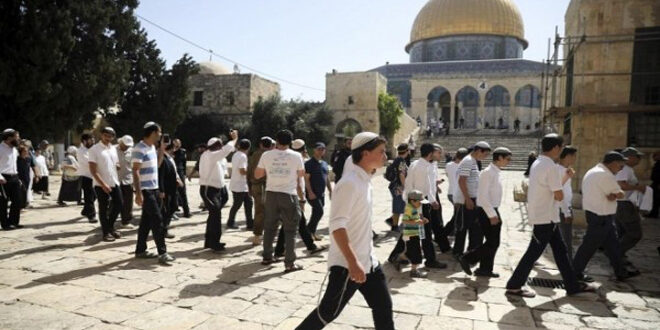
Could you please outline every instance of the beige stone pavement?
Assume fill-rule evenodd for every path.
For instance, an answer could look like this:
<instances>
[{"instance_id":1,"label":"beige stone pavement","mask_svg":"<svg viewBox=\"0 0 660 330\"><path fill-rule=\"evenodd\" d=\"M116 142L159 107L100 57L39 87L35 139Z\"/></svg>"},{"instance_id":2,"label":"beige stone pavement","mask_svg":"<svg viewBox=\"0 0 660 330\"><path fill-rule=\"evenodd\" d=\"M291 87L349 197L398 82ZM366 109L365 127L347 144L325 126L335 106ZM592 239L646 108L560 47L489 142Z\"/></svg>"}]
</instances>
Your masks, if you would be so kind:
<instances>
[{"instance_id":1,"label":"beige stone pavement","mask_svg":"<svg viewBox=\"0 0 660 330\"><path fill-rule=\"evenodd\" d=\"M325 255L309 256L299 241L297 252L303 271L284 275L282 264L260 266L261 247L252 248L249 239L251 234L243 230L226 230L222 238L229 248L226 254L218 255L202 250L206 213L195 212L193 218L173 221L171 231L177 238L168 241L168 250L178 259L172 267L159 266L155 260L137 260L133 258L137 227L120 228L124 238L108 243L101 241L99 225L89 223L79 215L81 206L54 206L60 179L51 176L51 201L36 200L35 207L22 213L23 230L0 231L0 329L242 329L292 329L315 307L326 270ZM526 214L524 205L512 201L512 187L523 179L521 172L504 172L506 195L501 211L504 221L501 246L496 259L496 270L503 278L489 280L466 276L449 256L440 254L439 259L450 264L447 270L431 272L428 279L410 279L406 268L399 274L388 264L384 265L393 299L396 328L401 329L527 329L536 327L558 329L660 329L660 258L655 248L660 245L660 221L651 219L644 220L644 240L628 255L644 274L625 283L614 283L609 265L602 254L597 253L587 271L597 279L598 293L566 298L563 290L532 287L538 294L534 299L508 299L504 294L505 283L530 240L529 227L522 220ZM327 329L369 328L373 326L370 310L360 295L356 294L347 307ZM390 215L390 197L382 174L375 177L375 230L384 235L387 228L382 220ZM531 276L559 278L549 248ZM389 237L379 242L376 251L381 261L385 261L394 244L394 238ZM195 211L200 202L195 181L187 186L191 205ZM444 198L443 205L445 222L451 215L450 205ZM327 217L321 221L321 233L327 234ZM239 211L239 224L244 225L244 215ZM223 221L227 216L229 207L223 209ZM322 243L328 245L327 235Z\"/></svg>"}]
</instances>

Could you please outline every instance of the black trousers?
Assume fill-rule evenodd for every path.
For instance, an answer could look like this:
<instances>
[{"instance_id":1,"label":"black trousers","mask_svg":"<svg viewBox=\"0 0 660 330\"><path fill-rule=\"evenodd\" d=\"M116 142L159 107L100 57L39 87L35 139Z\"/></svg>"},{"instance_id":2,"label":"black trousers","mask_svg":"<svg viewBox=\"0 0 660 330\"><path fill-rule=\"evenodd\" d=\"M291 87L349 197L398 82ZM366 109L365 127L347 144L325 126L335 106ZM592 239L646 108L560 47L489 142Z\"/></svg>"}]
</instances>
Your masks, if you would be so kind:
<instances>
[{"instance_id":1,"label":"black trousers","mask_svg":"<svg viewBox=\"0 0 660 330\"><path fill-rule=\"evenodd\" d=\"M205 240L204 247L212 249L221 249L220 241L222 233L221 224L221 189L208 186L200 186L200 194L208 211L208 215L206 225Z\"/></svg>"},{"instance_id":2,"label":"black trousers","mask_svg":"<svg viewBox=\"0 0 660 330\"><path fill-rule=\"evenodd\" d=\"M312 211L311 215L310 220L307 227L308 231L313 234L316 233L317 227L324 214L325 199L323 195L317 195L317 198L313 200L308 199L310 207L311 207Z\"/></svg>"},{"instance_id":3,"label":"black trousers","mask_svg":"<svg viewBox=\"0 0 660 330\"><path fill-rule=\"evenodd\" d=\"M615 222L614 215L601 216L586 210L587 230L582 243L576 253L573 263L575 271L578 276L582 275L588 263L595 253L597 249L602 246L617 276L626 276L628 273L623 263L623 257Z\"/></svg>"},{"instance_id":4,"label":"black trousers","mask_svg":"<svg viewBox=\"0 0 660 330\"><path fill-rule=\"evenodd\" d=\"M474 209L470 210L463 204L456 204L457 210L455 220L455 238L453 250L453 254L457 255L461 255L464 253L466 236L469 231L469 242L467 250L473 250L482 244L483 236L479 223L477 220L477 214L476 199L472 199L475 205Z\"/></svg>"},{"instance_id":5,"label":"black trousers","mask_svg":"<svg viewBox=\"0 0 660 330\"><path fill-rule=\"evenodd\" d=\"M359 284L350 280L348 269L338 266L331 266L327 288L323 297L318 307L310 313L307 317L296 329L303 330L310 330L321 329L334 320L352 297L356 291L360 291L372 311L375 329L380 330L385 330L394 329L392 306L392 302L385 276L380 266L376 267L372 272L368 274L364 283Z\"/></svg>"},{"instance_id":6,"label":"black trousers","mask_svg":"<svg viewBox=\"0 0 660 330\"><path fill-rule=\"evenodd\" d=\"M123 206L121 212L122 224L129 224L133 217L132 215L133 207L133 196L134 194L132 185L121 185L120 187L122 195L123 202Z\"/></svg>"},{"instance_id":7,"label":"black trousers","mask_svg":"<svg viewBox=\"0 0 660 330\"><path fill-rule=\"evenodd\" d=\"M442 252L446 252L452 249L448 239L448 232L443 225L442 208L441 206L436 210L431 207L430 212L430 224L433 235L433 239L436 243ZM436 200L439 201L439 197L436 193Z\"/></svg>"},{"instance_id":8,"label":"black trousers","mask_svg":"<svg viewBox=\"0 0 660 330\"><path fill-rule=\"evenodd\" d=\"M165 231L166 235L173 217L178 207L177 194L177 190L173 190L169 192L165 192L165 196L162 202L161 206Z\"/></svg>"},{"instance_id":9,"label":"black trousers","mask_svg":"<svg viewBox=\"0 0 660 330\"><path fill-rule=\"evenodd\" d=\"M568 252L560 231L558 222L549 224L534 225L532 238L526 252L523 256L508 282L506 288L515 290L521 288L525 283L534 264L540 257L549 243L553 251L554 258L562 277L567 293L572 294L579 292L579 286L573 266L569 259Z\"/></svg>"},{"instance_id":10,"label":"black trousers","mask_svg":"<svg viewBox=\"0 0 660 330\"><path fill-rule=\"evenodd\" d=\"M455 205L453 203L453 195L448 195L448 200L452 203L453 209L452 218L445 225L444 223L445 232L446 232L448 236L453 236L455 232L455 228L454 226L457 209Z\"/></svg>"},{"instance_id":11,"label":"black trousers","mask_svg":"<svg viewBox=\"0 0 660 330\"><path fill-rule=\"evenodd\" d=\"M119 186L112 187L110 193L106 193L102 188L97 186L98 187L94 187L96 195L98 199L99 213L99 220L101 224L103 235L106 235L115 231L114 225L118 217L123 205L122 196Z\"/></svg>"},{"instance_id":12,"label":"black trousers","mask_svg":"<svg viewBox=\"0 0 660 330\"><path fill-rule=\"evenodd\" d=\"M183 209L184 216L188 216L190 215L190 211L188 202L186 184L186 178L185 173L181 172L179 172L179 176L182 182L182 186L177 186L177 198L178 206L181 206Z\"/></svg>"},{"instance_id":13,"label":"black trousers","mask_svg":"<svg viewBox=\"0 0 660 330\"><path fill-rule=\"evenodd\" d=\"M658 183L654 183L651 185L654 190L653 199L653 205L652 209L649 214L649 217L656 218L658 217L660 208L660 184Z\"/></svg>"},{"instance_id":14,"label":"black trousers","mask_svg":"<svg viewBox=\"0 0 660 330\"><path fill-rule=\"evenodd\" d=\"M96 197L95 191L93 185L93 179L81 175L81 185L83 193L84 199L84 205L80 215L86 216L89 219L93 219L96 215L95 203Z\"/></svg>"},{"instance_id":15,"label":"black trousers","mask_svg":"<svg viewBox=\"0 0 660 330\"><path fill-rule=\"evenodd\" d=\"M424 224L425 237L422 241L422 246L423 254L427 264L435 262L437 258L436 257L435 247L433 243L433 227L431 222L432 214L432 208L430 204L422 204L422 213L424 217L430 220L428 223Z\"/></svg>"},{"instance_id":16,"label":"black trousers","mask_svg":"<svg viewBox=\"0 0 660 330\"><path fill-rule=\"evenodd\" d=\"M25 201L26 196L23 196L23 191L21 183L17 175L12 175L2 174L6 182L0 186L0 223L3 229L9 229L11 225L19 225L20 219L20 211ZM9 202L11 202L8 215L7 213Z\"/></svg>"},{"instance_id":17,"label":"black trousers","mask_svg":"<svg viewBox=\"0 0 660 330\"><path fill-rule=\"evenodd\" d=\"M237 213L241 206L243 205L246 219L246 225L249 229L253 227L253 220L252 213L253 201L251 197L248 192L232 192L233 202L229 215L227 222L227 226L233 226L235 223L235 217Z\"/></svg>"},{"instance_id":18,"label":"black trousers","mask_svg":"<svg viewBox=\"0 0 660 330\"><path fill-rule=\"evenodd\" d=\"M304 213L301 216L299 221L298 232L306 247L310 251L315 250L317 247L308 229L307 222ZM280 226L277 242L274 251L275 255L284 255L285 249L285 235L284 228Z\"/></svg>"},{"instance_id":19,"label":"black trousers","mask_svg":"<svg viewBox=\"0 0 660 330\"><path fill-rule=\"evenodd\" d=\"M224 208L224 207L227 203L229 199L229 195L228 190L226 186L224 186L224 187L220 189L220 208Z\"/></svg>"},{"instance_id":20,"label":"black trousers","mask_svg":"<svg viewBox=\"0 0 660 330\"><path fill-rule=\"evenodd\" d=\"M500 215L496 207L495 210L500 221L497 225L492 225L486 213L482 208L478 208L477 212L478 214L478 220L485 238L485 242L480 246L473 250L471 250L464 255L464 259L468 261L471 264L475 264L478 262L480 265L479 270L486 272L492 272L493 270L495 256L500 244L500 236L502 223Z\"/></svg>"},{"instance_id":21,"label":"black trousers","mask_svg":"<svg viewBox=\"0 0 660 330\"><path fill-rule=\"evenodd\" d=\"M142 211L140 223L138 230L138 234L136 248L136 254L144 252L147 250L147 244L146 242L150 231L152 232L153 238L156 244L157 250L159 255L166 253L166 246L164 234L164 227L159 198L159 190L142 190L143 200Z\"/></svg>"},{"instance_id":22,"label":"black trousers","mask_svg":"<svg viewBox=\"0 0 660 330\"><path fill-rule=\"evenodd\" d=\"M396 260L402 252L404 253L408 259L412 264L417 265L422 263L422 254L420 246L420 241L419 236L414 236L405 241L401 236L399 239L393 251L392 251L388 260Z\"/></svg>"}]
</instances>

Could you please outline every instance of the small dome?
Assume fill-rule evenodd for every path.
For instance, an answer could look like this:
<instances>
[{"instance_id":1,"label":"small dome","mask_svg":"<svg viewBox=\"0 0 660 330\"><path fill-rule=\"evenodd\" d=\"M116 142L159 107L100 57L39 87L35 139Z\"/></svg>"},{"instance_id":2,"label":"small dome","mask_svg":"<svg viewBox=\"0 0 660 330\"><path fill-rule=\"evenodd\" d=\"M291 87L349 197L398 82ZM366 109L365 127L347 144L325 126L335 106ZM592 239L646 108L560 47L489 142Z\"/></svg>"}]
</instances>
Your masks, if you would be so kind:
<instances>
[{"instance_id":1,"label":"small dome","mask_svg":"<svg viewBox=\"0 0 660 330\"><path fill-rule=\"evenodd\" d=\"M201 62L198 64L200 69L198 73L199 74L223 75L231 74L231 72L227 69L218 63L214 62Z\"/></svg>"},{"instance_id":2,"label":"small dome","mask_svg":"<svg viewBox=\"0 0 660 330\"><path fill-rule=\"evenodd\" d=\"M409 50L412 45L418 41L450 36L465 35L497 35L514 37L520 40L526 49L527 42L524 38L524 25L520 12L512 0L429 0L419 13L413 25L410 42L405 50Z\"/></svg>"}]
</instances>

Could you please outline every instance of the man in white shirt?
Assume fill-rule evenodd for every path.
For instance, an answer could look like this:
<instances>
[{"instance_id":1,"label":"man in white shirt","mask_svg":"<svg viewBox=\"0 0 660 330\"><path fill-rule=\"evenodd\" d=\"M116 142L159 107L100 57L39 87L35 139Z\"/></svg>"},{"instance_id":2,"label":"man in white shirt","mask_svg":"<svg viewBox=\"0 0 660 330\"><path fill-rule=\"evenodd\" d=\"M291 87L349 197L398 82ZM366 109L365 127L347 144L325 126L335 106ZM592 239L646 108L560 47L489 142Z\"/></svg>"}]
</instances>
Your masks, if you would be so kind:
<instances>
[{"instance_id":1,"label":"man in white shirt","mask_svg":"<svg viewBox=\"0 0 660 330\"><path fill-rule=\"evenodd\" d=\"M436 198L437 185L436 184L437 167L436 160L442 158L443 151L441 146L436 144L424 143L420 148L420 152L421 158L415 161L410 165L404 185L404 191L402 195L404 200L408 200L407 194L413 190L417 190L421 192L427 202L422 204L422 213L424 218L432 220L432 209L438 210L440 206ZM424 224L424 239L422 239L422 245L426 268L445 269L447 265L436 260L435 248L433 244L433 234L440 234L435 239L439 241L439 245L444 252L450 248L449 244L445 236L438 231L434 232L432 226L431 221L428 223ZM396 247L387 261L395 262L395 256L404 251L398 251Z\"/></svg>"},{"instance_id":2,"label":"man in white shirt","mask_svg":"<svg viewBox=\"0 0 660 330\"><path fill-rule=\"evenodd\" d=\"M542 153L531 167L529 179L528 200L528 221L533 227L533 231L529 246L512 275L507 284L507 295L526 297L534 297L535 293L521 288L526 282L535 262L539 259L548 244L552 247L554 258L563 280L567 294L572 295L582 292L594 292L594 288L584 283L579 283L567 252L566 246L559 229L559 204L564 198L561 183L561 179L557 171L556 161L562 152L563 139L556 134L548 134L541 140Z\"/></svg>"},{"instance_id":3,"label":"man in white shirt","mask_svg":"<svg viewBox=\"0 0 660 330\"><path fill-rule=\"evenodd\" d=\"M93 147L95 143L95 138L90 133L83 133L81 136L81 143L77 155L79 166L77 174L81 177L81 188L83 192L84 201L84 205L80 215L87 217L90 223L96 223L96 210L95 206L96 196L94 189L93 180L89 167L89 149Z\"/></svg>"},{"instance_id":4,"label":"man in white shirt","mask_svg":"<svg viewBox=\"0 0 660 330\"><path fill-rule=\"evenodd\" d=\"M235 225L235 216L242 205L243 205L246 219L246 228L253 228L252 208L253 204L252 198L249 194L248 183L247 179L248 159L247 153L252 145L248 139L241 139L238 144L238 150L232 157L232 171L230 183L230 189L232 193L232 205L227 223L228 228L236 229L239 227Z\"/></svg>"},{"instance_id":5,"label":"man in white shirt","mask_svg":"<svg viewBox=\"0 0 660 330\"><path fill-rule=\"evenodd\" d=\"M458 167L458 185L453 196L457 211L455 221L455 240L453 249L453 253L456 258L464 253L466 235L469 230L469 239L468 250L473 250L482 244L483 236L477 220L477 213L476 202L478 190L479 170L477 162L481 161L487 157L491 151L490 145L484 141L480 141L474 145L470 154L463 158Z\"/></svg>"},{"instance_id":6,"label":"man in white shirt","mask_svg":"<svg viewBox=\"0 0 660 330\"><path fill-rule=\"evenodd\" d=\"M641 158L644 154L632 147L627 147L621 153L628 158L625 165L616 175L616 179L624 192L625 196L617 201L616 222L619 230L620 242L624 260L626 259L626 253L636 245L642 238L641 218L638 207L634 203L629 200L634 191L638 191L644 193L646 189L646 185L640 184L638 179L635 174L633 168L639 164Z\"/></svg>"},{"instance_id":7,"label":"man in white shirt","mask_svg":"<svg viewBox=\"0 0 660 330\"><path fill-rule=\"evenodd\" d=\"M469 275L473 274L470 268L474 264L479 263L480 268L474 271L474 275L487 277L498 278L499 274L493 272L494 260L496 253L500 243L500 235L502 223L498 208L501 204L503 192L500 175L501 170L509 164L511 160L512 153L508 148L501 147L495 149L493 153L493 162L484 170L480 173L479 177L477 198L476 202L477 206L478 220L485 238L484 244L458 258L463 270Z\"/></svg>"},{"instance_id":8,"label":"man in white shirt","mask_svg":"<svg viewBox=\"0 0 660 330\"><path fill-rule=\"evenodd\" d=\"M454 207L454 211L450 220L446 225L445 223L445 229L449 236L454 236L454 226L457 209L454 204L453 197L456 191L458 184L458 166L464 157L468 155L468 151L467 148L459 148L456 152L454 157L452 161L447 164L445 169L448 180L449 187L448 188L448 198L451 203Z\"/></svg>"},{"instance_id":9,"label":"man in white shirt","mask_svg":"<svg viewBox=\"0 0 660 330\"><path fill-rule=\"evenodd\" d=\"M267 265L275 262L273 255L273 242L277 233L278 223L281 219L285 240L285 272L301 271L302 267L294 263L296 258L295 249L295 236L302 213L299 202L298 194L299 184L305 173L303 161L301 154L290 149L293 138L292 132L288 130L280 130L276 136L276 149L264 153L261 158L255 170L255 180L267 176L263 246L264 247L262 264Z\"/></svg>"},{"instance_id":10,"label":"man in white shirt","mask_svg":"<svg viewBox=\"0 0 660 330\"><path fill-rule=\"evenodd\" d=\"M633 276L639 275L639 271L630 274L625 268L622 258L622 252L620 247L614 218L617 208L616 198L624 198L624 193L616 181L615 176L622 168L626 159L623 155L615 151L611 151L605 155L603 161L588 171L582 180L583 208L586 212L587 230L582 243L578 249L573 264L578 278L585 278L583 273L588 263L598 248L602 246L614 269L617 279L621 281Z\"/></svg>"},{"instance_id":11,"label":"man in white shirt","mask_svg":"<svg viewBox=\"0 0 660 330\"><path fill-rule=\"evenodd\" d=\"M572 178L575 174L575 170L571 167L575 164L577 155L577 148L570 146L564 146L560 155L559 163L557 165L558 170L561 180L564 197L560 206L560 230L567 247L570 259L573 259L573 245L572 224L573 220L572 209L572 200L573 196L572 187Z\"/></svg>"},{"instance_id":12,"label":"man in white shirt","mask_svg":"<svg viewBox=\"0 0 660 330\"><path fill-rule=\"evenodd\" d=\"M222 201L221 190L225 187L224 178L224 172L222 168L221 162L229 154L234 151L234 147L238 137L238 131L231 131L230 136L231 140L227 144L223 146L221 140L214 137L208 140L207 145L207 150L200 156L199 174L200 194L209 213L207 218L206 227L204 248L210 249L217 253L224 251L226 245L220 242L222 233L221 224L221 215Z\"/></svg>"},{"instance_id":13,"label":"man in white shirt","mask_svg":"<svg viewBox=\"0 0 660 330\"><path fill-rule=\"evenodd\" d=\"M20 212L24 199L18 174L17 164L18 152L16 148L19 144L20 138L19 132L9 128L2 131L2 142L0 142L0 223L3 230L10 230L23 227L19 224L20 220ZM8 203L11 202L9 216L7 215Z\"/></svg>"},{"instance_id":14,"label":"man in white shirt","mask_svg":"<svg viewBox=\"0 0 660 330\"><path fill-rule=\"evenodd\" d=\"M329 227L331 242L328 258L329 273L327 289L320 303L297 328L303 330L321 329L335 319L358 289L371 309L376 329L394 329L391 297L387 285L387 281L374 252L371 228L373 207L371 178L374 171L383 166L386 160L385 147L386 141L373 132L363 132L354 137L352 147L352 158L358 167L353 171L344 173L343 177L335 186L329 221Z\"/></svg>"},{"instance_id":15,"label":"man in white shirt","mask_svg":"<svg viewBox=\"0 0 660 330\"><path fill-rule=\"evenodd\" d=\"M101 141L92 147L89 151L89 166L90 172L94 180L94 189L98 200L99 214L104 241L111 242L117 239L121 238L121 234L115 230L114 225L123 206L122 194L119 187L118 170L119 161L116 149L111 143L115 136L115 131L110 127L106 127L101 130ZM108 204L112 200L112 205Z\"/></svg>"},{"instance_id":16,"label":"man in white shirt","mask_svg":"<svg viewBox=\"0 0 660 330\"><path fill-rule=\"evenodd\" d=\"M125 226L130 224L132 219L133 203L133 193L132 160L132 155L134 143L133 138L129 135L125 135L120 139L117 148L117 153L119 157L119 171L118 171L123 202L123 207L121 213L121 217L122 219L121 224Z\"/></svg>"}]
</instances>

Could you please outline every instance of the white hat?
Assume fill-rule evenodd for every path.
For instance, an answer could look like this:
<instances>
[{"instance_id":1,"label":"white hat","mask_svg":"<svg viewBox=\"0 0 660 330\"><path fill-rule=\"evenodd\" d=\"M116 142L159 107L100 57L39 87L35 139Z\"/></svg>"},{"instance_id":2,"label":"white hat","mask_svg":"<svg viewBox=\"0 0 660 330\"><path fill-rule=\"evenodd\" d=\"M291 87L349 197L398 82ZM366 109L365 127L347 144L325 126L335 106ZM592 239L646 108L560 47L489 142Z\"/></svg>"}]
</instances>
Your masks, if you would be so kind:
<instances>
[{"instance_id":1,"label":"white hat","mask_svg":"<svg viewBox=\"0 0 660 330\"><path fill-rule=\"evenodd\" d=\"M153 126L158 126L158 124L152 121L150 121L144 124L143 128L146 129Z\"/></svg>"},{"instance_id":2,"label":"white hat","mask_svg":"<svg viewBox=\"0 0 660 330\"><path fill-rule=\"evenodd\" d=\"M215 137L213 137L208 140L207 145L209 147L217 143L222 142L219 138Z\"/></svg>"},{"instance_id":3,"label":"white hat","mask_svg":"<svg viewBox=\"0 0 660 330\"><path fill-rule=\"evenodd\" d=\"M489 144L487 142L483 141L479 141L473 146L483 149L491 150L491 148Z\"/></svg>"},{"instance_id":4,"label":"white hat","mask_svg":"<svg viewBox=\"0 0 660 330\"><path fill-rule=\"evenodd\" d=\"M361 147L367 143L379 137L379 135L375 133L371 132L362 132L353 137L352 141L351 150L355 150Z\"/></svg>"},{"instance_id":5,"label":"white hat","mask_svg":"<svg viewBox=\"0 0 660 330\"><path fill-rule=\"evenodd\" d=\"M293 141L291 145L291 148L295 150L298 150L304 147L305 145L305 141L301 139L297 139Z\"/></svg>"},{"instance_id":6,"label":"white hat","mask_svg":"<svg viewBox=\"0 0 660 330\"><path fill-rule=\"evenodd\" d=\"M67 153L71 154L75 154L77 153L77 149L76 147L72 145L67 148Z\"/></svg>"},{"instance_id":7,"label":"white hat","mask_svg":"<svg viewBox=\"0 0 660 330\"><path fill-rule=\"evenodd\" d=\"M120 138L120 142L124 144L125 146L132 147L134 146L134 142L132 137L129 135L124 135L124 136Z\"/></svg>"}]
</instances>

